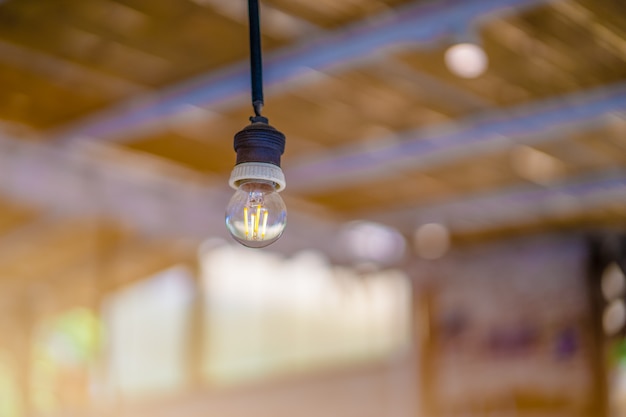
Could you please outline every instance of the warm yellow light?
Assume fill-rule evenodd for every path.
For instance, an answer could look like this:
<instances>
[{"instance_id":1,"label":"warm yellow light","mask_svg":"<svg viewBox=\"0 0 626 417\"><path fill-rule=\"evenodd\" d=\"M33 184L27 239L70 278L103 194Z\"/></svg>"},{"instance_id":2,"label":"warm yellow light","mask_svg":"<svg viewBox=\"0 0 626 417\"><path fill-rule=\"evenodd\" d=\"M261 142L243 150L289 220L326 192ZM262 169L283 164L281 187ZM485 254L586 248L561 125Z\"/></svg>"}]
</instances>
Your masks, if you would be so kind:
<instances>
[{"instance_id":1,"label":"warm yellow light","mask_svg":"<svg viewBox=\"0 0 626 417\"><path fill-rule=\"evenodd\" d=\"M243 216L245 236L246 240L264 240L266 235L269 217L269 211L261 205L256 205L256 213L249 214L249 209L247 206L243 208Z\"/></svg>"},{"instance_id":2,"label":"warm yellow light","mask_svg":"<svg viewBox=\"0 0 626 417\"><path fill-rule=\"evenodd\" d=\"M244 220L245 234L246 238L250 237L249 236L248 216L248 208L246 207L244 207L244 216L245 222Z\"/></svg>"},{"instance_id":3,"label":"warm yellow light","mask_svg":"<svg viewBox=\"0 0 626 417\"><path fill-rule=\"evenodd\" d=\"M266 210L264 210L264 215L262 231L262 239L264 239L266 234L267 225L268 219L268 211Z\"/></svg>"},{"instance_id":4,"label":"warm yellow light","mask_svg":"<svg viewBox=\"0 0 626 417\"><path fill-rule=\"evenodd\" d=\"M233 237L245 246L257 248L266 246L275 241L279 238L286 225L286 209L284 203L278 194L273 183L261 182L250 182L242 184L229 203L226 214L226 224Z\"/></svg>"},{"instance_id":5,"label":"warm yellow light","mask_svg":"<svg viewBox=\"0 0 626 417\"><path fill-rule=\"evenodd\" d=\"M258 205L255 219L254 228L254 237L257 238L258 238L259 233L259 224L261 212L261 205Z\"/></svg>"}]
</instances>

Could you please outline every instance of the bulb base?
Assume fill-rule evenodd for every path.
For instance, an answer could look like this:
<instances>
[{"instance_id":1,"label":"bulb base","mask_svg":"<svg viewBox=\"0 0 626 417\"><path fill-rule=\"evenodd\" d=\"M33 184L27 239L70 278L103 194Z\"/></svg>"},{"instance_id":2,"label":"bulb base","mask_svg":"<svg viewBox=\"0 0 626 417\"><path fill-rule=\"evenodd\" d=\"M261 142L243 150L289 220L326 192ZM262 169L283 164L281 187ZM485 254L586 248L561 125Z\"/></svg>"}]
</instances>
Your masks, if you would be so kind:
<instances>
[{"instance_id":1,"label":"bulb base","mask_svg":"<svg viewBox=\"0 0 626 417\"><path fill-rule=\"evenodd\" d=\"M286 181L282 169L278 166L271 163L255 162L245 162L236 165L233 169L229 180L229 184L233 189L238 189L241 183L248 181L252 181L257 180L273 182L277 192L282 191L286 186Z\"/></svg>"},{"instance_id":2,"label":"bulb base","mask_svg":"<svg viewBox=\"0 0 626 417\"><path fill-rule=\"evenodd\" d=\"M234 140L234 149L237 154L237 159L236 164L256 162L272 164L279 167L281 155L284 153L286 140L284 134L267 124L267 119L262 117L253 117L251 124L247 126L235 135Z\"/></svg>"}]
</instances>

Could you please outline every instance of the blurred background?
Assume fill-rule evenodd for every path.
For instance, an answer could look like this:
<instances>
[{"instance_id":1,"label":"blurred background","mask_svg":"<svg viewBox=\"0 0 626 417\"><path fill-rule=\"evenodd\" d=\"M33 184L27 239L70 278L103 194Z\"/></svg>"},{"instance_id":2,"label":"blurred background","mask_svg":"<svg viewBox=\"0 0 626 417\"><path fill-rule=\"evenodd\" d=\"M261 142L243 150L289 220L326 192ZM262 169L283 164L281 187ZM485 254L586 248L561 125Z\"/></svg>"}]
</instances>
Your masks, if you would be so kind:
<instances>
[{"instance_id":1,"label":"blurred background","mask_svg":"<svg viewBox=\"0 0 626 417\"><path fill-rule=\"evenodd\" d=\"M247 3L243 0L1 0L0 5L0 417L216 416L449 417L625 417L626 409L626 4L621 0L264 0L261 8L266 85L266 115L288 138L283 163L287 181L288 228L280 241L265 250L248 250L229 239L224 224L224 208L233 191L226 184L235 159L231 137L249 122Z\"/></svg>"}]
</instances>

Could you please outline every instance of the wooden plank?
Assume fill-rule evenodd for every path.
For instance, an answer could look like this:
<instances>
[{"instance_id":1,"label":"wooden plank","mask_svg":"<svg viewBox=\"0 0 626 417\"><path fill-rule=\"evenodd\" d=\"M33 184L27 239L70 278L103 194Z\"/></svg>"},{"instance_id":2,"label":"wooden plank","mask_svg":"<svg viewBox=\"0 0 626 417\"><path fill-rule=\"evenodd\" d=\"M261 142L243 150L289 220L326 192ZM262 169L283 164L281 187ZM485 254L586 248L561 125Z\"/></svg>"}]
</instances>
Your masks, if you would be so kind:
<instances>
[{"instance_id":1,"label":"wooden plank","mask_svg":"<svg viewBox=\"0 0 626 417\"><path fill-rule=\"evenodd\" d=\"M120 229L94 221L85 220L73 221L64 221L43 219L29 225L15 234L7 236L0 241L0 281L4 280L26 282L36 280L44 280L48 277L87 257L97 257L100 251L120 241L126 235Z\"/></svg>"},{"instance_id":2,"label":"wooden plank","mask_svg":"<svg viewBox=\"0 0 626 417\"><path fill-rule=\"evenodd\" d=\"M144 87L139 84L102 73L75 63L12 43L0 40L0 62L9 65L17 67L30 72L38 74L46 78L49 82L56 83L65 88L70 87L96 91L105 97L112 98L118 98L145 91Z\"/></svg>"}]
</instances>

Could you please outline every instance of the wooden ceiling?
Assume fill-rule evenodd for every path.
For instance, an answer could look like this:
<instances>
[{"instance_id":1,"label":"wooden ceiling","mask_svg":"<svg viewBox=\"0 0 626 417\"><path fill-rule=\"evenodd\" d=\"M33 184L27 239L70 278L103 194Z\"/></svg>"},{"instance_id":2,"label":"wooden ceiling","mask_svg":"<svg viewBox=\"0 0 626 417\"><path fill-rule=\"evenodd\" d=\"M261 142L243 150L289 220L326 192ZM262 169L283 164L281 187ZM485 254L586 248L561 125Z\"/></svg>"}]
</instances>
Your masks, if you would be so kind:
<instances>
[{"instance_id":1,"label":"wooden ceiling","mask_svg":"<svg viewBox=\"0 0 626 417\"><path fill-rule=\"evenodd\" d=\"M548 190L545 199L558 198L562 184L585 183L590 178L626 179L626 113L619 94L626 80L626 10L620 0L509 1L512 7L500 9L493 0L443 1L374 0L262 1L263 45L268 57L267 116L288 138L284 167L289 185L284 198L306 212L338 222L367 217L393 225L409 237L418 223L422 208L430 210L482 197L496 198L516 190ZM71 154L85 141L109 149L109 167L134 165L168 180L164 165L189 173L179 178L207 178L211 189L225 183L233 164L232 136L246 124L251 111L245 90L248 53L245 0L8 0L0 3L0 115L7 140L37 139L39 144L56 152ZM435 144L441 135L475 125L489 125L494 132L521 113L534 112L540 122L541 109L580 104L588 107L608 94L617 94L609 106L580 126L574 116L541 129L522 124L517 135L506 135L499 144L442 150L437 158L420 157L428 163L401 163L385 155L411 141ZM466 40L481 43L490 63L485 73L474 79L459 78L445 67L444 52L451 44ZM343 158L354 161L353 175L334 179L334 170L319 172L321 180L314 186L298 177L304 167L322 160L335 167ZM599 208L595 207L574 217L553 213L534 220L542 230L561 227L564 222L575 227L596 223ZM416 41L384 44L387 33L413 19L417 26L427 23L433 34L416 36ZM294 68L307 51L321 55L330 44L332 64L317 66L303 59L299 76L276 76L285 61ZM380 39L381 45L352 59L340 56L363 39ZM454 21L442 17L469 15L473 8L485 7L485 15ZM368 158L356 158L363 153L379 161L380 176L368 172ZM485 225L484 230L514 230L519 224L512 224ZM394 213L416 212L415 218L400 222ZM623 224L623 216L611 215L611 225ZM626 199L607 201L613 207L626 205ZM104 126L115 134L102 133L92 126ZM199 91L212 99L195 98ZM233 84L239 89L221 94ZM496 12L488 13L489 3Z\"/></svg>"},{"instance_id":2,"label":"wooden ceiling","mask_svg":"<svg viewBox=\"0 0 626 417\"><path fill-rule=\"evenodd\" d=\"M284 235L270 250L288 254L312 248L325 252L333 262L355 262L341 246L343 227L358 219L383 223L401 232L410 251L416 227L429 222L445 223L451 232L453 244L470 244L504 236L555 231L626 228L626 10L622 0L261 0L266 83L266 115L288 138L283 164L289 186L282 194L289 209L289 225ZM28 364L28 340L40 318L77 305L97 307L109 292L177 264L197 272L199 251L228 238L223 222L224 207L232 194L226 183L235 160L231 137L249 122L246 0L0 0L0 326L6 330L1 349L12 345ZM488 71L473 80L457 77L445 66L444 53L450 45L467 40L480 43L489 59Z\"/></svg>"}]
</instances>

